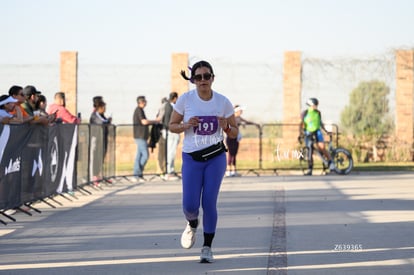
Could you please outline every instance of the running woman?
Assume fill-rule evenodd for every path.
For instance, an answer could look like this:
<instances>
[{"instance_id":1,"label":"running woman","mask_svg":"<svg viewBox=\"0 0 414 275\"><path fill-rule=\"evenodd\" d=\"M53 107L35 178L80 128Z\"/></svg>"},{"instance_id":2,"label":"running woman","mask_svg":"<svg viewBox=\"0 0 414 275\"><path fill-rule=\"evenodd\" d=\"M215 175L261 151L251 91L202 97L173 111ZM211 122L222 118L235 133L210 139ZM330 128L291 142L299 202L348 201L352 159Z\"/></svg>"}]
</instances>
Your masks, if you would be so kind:
<instances>
[{"instance_id":1,"label":"running woman","mask_svg":"<svg viewBox=\"0 0 414 275\"><path fill-rule=\"evenodd\" d=\"M204 240L200 258L200 263L210 263L214 261L211 248L217 225L217 200L220 188L226 169L226 156L223 141L224 137L223 132L231 137L236 138L238 134L238 129L232 104L225 96L212 90L211 86L214 81L214 74L212 66L207 61L198 61L191 69L191 74L188 78L182 70L181 75L195 85L196 89L190 90L179 97L175 105L169 124L170 131L177 133L184 133L182 152L182 189L183 195L182 199L184 216L188 222L181 238L182 247L188 249L194 245L196 230L198 225L200 203L204 212L202 217ZM200 150L208 151L200 154ZM215 156L210 158L207 156Z\"/></svg>"}]
</instances>

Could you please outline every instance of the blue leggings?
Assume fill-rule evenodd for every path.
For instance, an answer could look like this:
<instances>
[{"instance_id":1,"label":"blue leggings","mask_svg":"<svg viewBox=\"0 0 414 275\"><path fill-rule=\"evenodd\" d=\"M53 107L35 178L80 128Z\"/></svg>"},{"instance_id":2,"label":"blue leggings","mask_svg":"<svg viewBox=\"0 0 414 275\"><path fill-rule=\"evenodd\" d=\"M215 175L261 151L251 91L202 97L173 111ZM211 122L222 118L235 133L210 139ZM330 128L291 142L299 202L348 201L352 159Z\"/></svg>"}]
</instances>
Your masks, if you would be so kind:
<instances>
[{"instance_id":1,"label":"blue leggings","mask_svg":"<svg viewBox=\"0 0 414 275\"><path fill-rule=\"evenodd\" d=\"M200 205L200 201L203 209L203 227L204 233L215 233L217 222L217 200L220 188L226 169L226 156L225 152L205 162L200 162L193 160L189 154L182 152L182 175L183 205L183 210L185 217L188 221L198 219Z\"/></svg>"}]
</instances>

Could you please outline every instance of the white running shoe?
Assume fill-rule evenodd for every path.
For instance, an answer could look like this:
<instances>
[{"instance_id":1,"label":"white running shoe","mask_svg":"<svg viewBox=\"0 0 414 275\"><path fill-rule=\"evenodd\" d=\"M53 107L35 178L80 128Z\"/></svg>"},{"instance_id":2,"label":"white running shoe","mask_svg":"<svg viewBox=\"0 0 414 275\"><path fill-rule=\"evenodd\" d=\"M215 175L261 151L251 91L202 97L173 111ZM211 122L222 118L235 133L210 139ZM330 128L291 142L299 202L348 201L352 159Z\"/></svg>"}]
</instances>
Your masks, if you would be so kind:
<instances>
[{"instance_id":1,"label":"white running shoe","mask_svg":"<svg viewBox=\"0 0 414 275\"><path fill-rule=\"evenodd\" d=\"M194 244L195 242L195 238L196 228L192 228L189 223L188 223L185 229L182 234L181 239L181 243L182 247L186 249L190 249Z\"/></svg>"},{"instance_id":2,"label":"white running shoe","mask_svg":"<svg viewBox=\"0 0 414 275\"><path fill-rule=\"evenodd\" d=\"M213 263L214 261L213 254L210 247L206 246L204 246L201 251L200 262L201 263Z\"/></svg>"},{"instance_id":3,"label":"white running shoe","mask_svg":"<svg viewBox=\"0 0 414 275\"><path fill-rule=\"evenodd\" d=\"M133 176L129 178L128 179L133 183L141 183L146 182L145 178L138 176Z\"/></svg>"},{"instance_id":4,"label":"white running shoe","mask_svg":"<svg viewBox=\"0 0 414 275\"><path fill-rule=\"evenodd\" d=\"M166 174L163 178L164 180L169 181L175 181L180 179L179 177L173 174Z\"/></svg>"}]
</instances>

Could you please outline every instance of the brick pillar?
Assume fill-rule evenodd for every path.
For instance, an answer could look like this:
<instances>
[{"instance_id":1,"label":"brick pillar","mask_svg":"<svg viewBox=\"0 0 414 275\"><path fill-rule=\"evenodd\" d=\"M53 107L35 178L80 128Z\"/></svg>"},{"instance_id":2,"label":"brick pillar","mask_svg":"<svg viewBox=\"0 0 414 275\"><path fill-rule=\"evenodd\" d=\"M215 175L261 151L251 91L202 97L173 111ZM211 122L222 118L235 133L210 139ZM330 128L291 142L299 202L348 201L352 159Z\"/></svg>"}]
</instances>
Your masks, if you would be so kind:
<instances>
[{"instance_id":1,"label":"brick pillar","mask_svg":"<svg viewBox=\"0 0 414 275\"><path fill-rule=\"evenodd\" d=\"M301 104L301 52L297 51L292 51L290 52L285 52L284 57L283 80L283 136L284 146L290 147L286 149L291 149L297 145L298 125L300 120Z\"/></svg>"},{"instance_id":2,"label":"brick pillar","mask_svg":"<svg viewBox=\"0 0 414 275\"><path fill-rule=\"evenodd\" d=\"M188 53L174 53L172 54L171 75L171 91L176 91L179 95L189 90L189 82L183 79L180 74L181 70L185 70L188 76L189 75L188 62L189 56L188 58Z\"/></svg>"},{"instance_id":3,"label":"brick pillar","mask_svg":"<svg viewBox=\"0 0 414 275\"><path fill-rule=\"evenodd\" d=\"M66 104L67 109L73 114L77 116L77 74L78 62L77 57L78 53L74 51L65 51L60 53L60 91L65 92Z\"/></svg>"},{"instance_id":4,"label":"brick pillar","mask_svg":"<svg viewBox=\"0 0 414 275\"><path fill-rule=\"evenodd\" d=\"M399 139L409 145L413 145L414 135L414 50L397 50L396 53L396 134Z\"/></svg>"}]
</instances>

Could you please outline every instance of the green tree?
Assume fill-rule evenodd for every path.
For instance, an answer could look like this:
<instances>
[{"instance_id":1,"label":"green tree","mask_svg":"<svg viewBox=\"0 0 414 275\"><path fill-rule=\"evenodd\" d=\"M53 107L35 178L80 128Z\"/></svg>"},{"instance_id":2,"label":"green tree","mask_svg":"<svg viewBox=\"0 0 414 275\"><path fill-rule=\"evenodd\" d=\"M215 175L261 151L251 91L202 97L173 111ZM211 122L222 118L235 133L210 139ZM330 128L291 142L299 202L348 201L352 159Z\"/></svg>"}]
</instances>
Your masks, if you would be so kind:
<instances>
[{"instance_id":1,"label":"green tree","mask_svg":"<svg viewBox=\"0 0 414 275\"><path fill-rule=\"evenodd\" d=\"M385 83L378 81L370 81L368 82L362 82L351 92L349 105L346 106L341 113L340 122L341 120L341 127L347 134L352 136L356 143L360 145L367 142L373 149L375 155L375 146L379 139L385 135L389 134L392 129L394 124L389 112L389 104L388 97L390 90Z\"/></svg>"}]
</instances>

